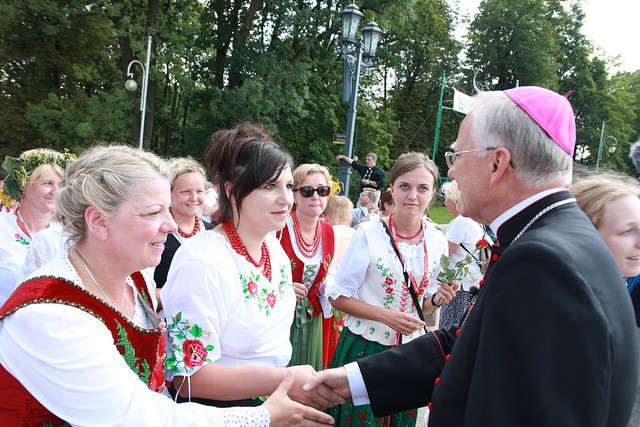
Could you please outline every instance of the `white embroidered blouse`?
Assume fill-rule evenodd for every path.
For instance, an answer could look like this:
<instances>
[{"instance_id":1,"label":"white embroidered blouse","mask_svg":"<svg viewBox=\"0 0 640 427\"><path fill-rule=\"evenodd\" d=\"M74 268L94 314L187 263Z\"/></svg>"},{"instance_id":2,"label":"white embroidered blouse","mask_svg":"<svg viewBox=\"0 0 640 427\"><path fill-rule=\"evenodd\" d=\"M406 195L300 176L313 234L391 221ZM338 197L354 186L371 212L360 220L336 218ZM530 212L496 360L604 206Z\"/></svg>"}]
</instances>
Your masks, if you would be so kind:
<instances>
[{"instance_id":1,"label":"white embroidered blouse","mask_svg":"<svg viewBox=\"0 0 640 427\"><path fill-rule=\"evenodd\" d=\"M270 254L272 281L268 280L262 273L242 256L237 254L221 234L210 229L187 240L177 251L170 268L166 285L162 288L161 297L169 329L167 352L170 371L166 374L171 380L174 375L190 376L202 366L213 362L229 366L261 366L286 367L291 357L292 348L289 339L290 327L293 320L296 300L292 285L290 261L274 235L268 235L266 239ZM196 345L201 353L206 350L205 356L198 360L189 357L182 349L186 339L199 341ZM196 330L189 328L197 324ZM180 313L179 322L175 317Z\"/></svg>"},{"instance_id":2,"label":"white embroidered blouse","mask_svg":"<svg viewBox=\"0 0 640 427\"><path fill-rule=\"evenodd\" d=\"M379 220L361 223L345 253L336 275L327 283L327 297L335 299L341 296L353 297L369 304L393 310L398 310L418 316L404 282L402 266L395 253L388 235ZM436 292L438 286L436 278L441 255L448 253L447 241L442 233L429 221L423 219L424 233L428 257L428 271L424 273L424 246L422 241L416 245L410 245L400 242L399 249L409 272L413 274L417 283L421 282L423 274L427 274L430 279L422 295L418 297L420 305L425 297L429 297ZM391 345L395 339L396 332L384 323L368 319L347 315L343 324L354 333L385 345ZM424 333L422 328L410 335L403 337L402 342L407 342Z\"/></svg>"}]
</instances>

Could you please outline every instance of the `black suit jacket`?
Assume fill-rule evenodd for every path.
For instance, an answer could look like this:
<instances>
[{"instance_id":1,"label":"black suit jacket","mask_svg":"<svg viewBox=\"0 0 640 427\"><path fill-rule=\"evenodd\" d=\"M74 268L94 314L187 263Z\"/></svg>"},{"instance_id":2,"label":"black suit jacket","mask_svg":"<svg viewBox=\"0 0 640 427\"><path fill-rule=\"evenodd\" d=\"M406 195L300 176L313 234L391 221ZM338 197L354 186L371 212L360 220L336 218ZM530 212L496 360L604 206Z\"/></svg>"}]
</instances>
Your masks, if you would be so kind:
<instances>
[{"instance_id":1,"label":"black suit jacket","mask_svg":"<svg viewBox=\"0 0 640 427\"><path fill-rule=\"evenodd\" d=\"M523 235L513 243L514 237L541 211L554 203L572 197L567 191L546 197L530 206L509 220L499 229L497 259L490 264L476 301L458 336L455 330L436 332L358 362L376 415L387 414L432 403L428 426L577 426L626 426L634 399L638 365L635 324L631 303L615 261L588 219L573 202L550 210L537 219Z\"/></svg>"}]
</instances>

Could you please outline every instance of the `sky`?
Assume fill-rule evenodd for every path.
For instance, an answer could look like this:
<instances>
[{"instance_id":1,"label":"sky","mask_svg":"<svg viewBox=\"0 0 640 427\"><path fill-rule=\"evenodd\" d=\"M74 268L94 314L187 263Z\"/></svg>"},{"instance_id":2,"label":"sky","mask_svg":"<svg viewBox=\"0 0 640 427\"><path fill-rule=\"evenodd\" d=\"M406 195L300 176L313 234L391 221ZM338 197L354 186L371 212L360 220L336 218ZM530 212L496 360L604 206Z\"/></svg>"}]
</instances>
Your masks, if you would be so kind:
<instances>
[{"instance_id":1,"label":"sky","mask_svg":"<svg viewBox=\"0 0 640 427\"><path fill-rule=\"evenodd\" d=\"M595 44L597 53L602 56L611 57L620 56L620 66L608 70L613 73L620 71L633 71L640 70L640 46L637 27L640 15L640 0L585 0L583 4L585 15L583 26L583 34ZM462 13L467 13L471 20L482 0L457 0ZM462 34L466 33L466 29L461 29ZM454 0L449 2L454 4Z\"/></svg>"}]
</instances>

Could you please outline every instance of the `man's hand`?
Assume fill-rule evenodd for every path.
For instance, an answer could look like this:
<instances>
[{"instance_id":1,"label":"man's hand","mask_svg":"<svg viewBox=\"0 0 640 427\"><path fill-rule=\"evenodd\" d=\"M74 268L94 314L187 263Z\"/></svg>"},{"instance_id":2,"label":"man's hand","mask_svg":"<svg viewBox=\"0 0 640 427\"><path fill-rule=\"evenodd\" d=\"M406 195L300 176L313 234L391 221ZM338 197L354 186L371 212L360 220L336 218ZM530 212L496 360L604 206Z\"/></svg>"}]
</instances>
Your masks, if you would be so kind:
<instances>
[{"instance_id":1,"label":"man's hand","mask_svg":"<svg viewBox=\"0 0 640 427\"><path fill-rule=\"evenodd\" d=\"M270 415L270 427L283 427L294 426L311 427L333 425L334 421L332 417L327 414L293 401L289 398L288 393L295 380L295 372L289 371L284 379L276 390L271 395L263 405L268 411Z\"/></svg>"},{"instance_id":2,"label":"man's hand","mask_svg":"<svg viewBox=\"0 0 640 427\"><path fill-rule=\"evenodd\" d=\"M312 391L324 386L329 388L343 399L345 399L351 396L351 392L349 386L347 374L344 367L328 369L322 371L316 372L312 378L303 386L303 390ZM336 403L338 404L343 403L343 401Z\"/></svg>"},{"instance_id":3,"label":"man's hand","mask_svg":"<svg viewBox=\"0 0 640 427\"><path fill-rule=\"evenodd\" d=\"M313 389L305 389L304 387L309 380L313 377L316 372L312 366L308 365L301 365L287 368L287 370L295 372L295 380L288 393L291 399L308 406L322 410L344 402L342 396L334 392L331 387L321 384Z\"/></svg>"}]
</instances>

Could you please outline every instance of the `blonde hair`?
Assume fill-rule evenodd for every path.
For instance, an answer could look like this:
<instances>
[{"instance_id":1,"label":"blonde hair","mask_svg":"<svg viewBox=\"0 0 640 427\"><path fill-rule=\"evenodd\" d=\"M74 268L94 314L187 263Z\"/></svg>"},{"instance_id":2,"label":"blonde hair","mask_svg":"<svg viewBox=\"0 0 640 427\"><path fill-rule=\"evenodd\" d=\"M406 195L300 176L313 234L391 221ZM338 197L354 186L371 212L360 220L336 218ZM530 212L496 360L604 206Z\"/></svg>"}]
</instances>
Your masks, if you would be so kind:
<instances>
[{"instance_id":1,"label":"blonde hair","mask_svg":"<svg viewBox=\"0 0 640 427\"><path fill-rule=\"evenodd\" d=\"M202 176L203 179L206 183L206 174L204 169L202 165L195 160L189 157L182 157L178 158L173 158L168 161L170 177L171 189L173 189L176 179L180 176L184 174L191 173L197 173Z\"/></svg>"},{"instance_id":2,"label":"blonde hair","mask_svg":"<svg viewBox=\"0 0 640 427\"><path fill-rule=\"evenodd\" d=\"M394 163L390 172L391 184L393 184L397 178L415 169L422 167L426 169L432 176L434 180L434 190L437 184L439 173L438 168L434 162L428 158L425 154L417 152L410 152L400 155Z\"/></svg>"},{"instance_id":3,"label":"blonde hair","mask_svg":"<svg viewBox=\"0 0 640 427\"><path fill-rule=\"evenodd\" d=\"M353 203L350 199L344 196L331 196L327 201L326 207L324 213L326 220L333 225L349 225L352 220Z\"/></svg>"},{"instance_id":4,"label":"blonde hair","mask_svg":"<svg viewBox=\"0 0 640 427\"><path fill-rule=\"evenodd\" d=\"M299 187L304 181L307 176L318 173L323 175L326 181L326 185L331 186L331 182L330 175L328 169L324 166L317 164L300 164L293 172L293 176L294 184L295 188Z\"/></svg>"},{"instance_id":5,"label":"blonde hair","mask_svg":"<svg viewBox=\"0 0 640 427\"><path fill-rule=\"evenodd\" d=\"M610 174L608 175L600 175L584 178L579 180L573 185L571 190L576 198L578 205L597 229L600 227L607 205L617 199L629 196L640 197L640 184L636 181L626 177Z\"/></svg>"},{"instance_id":6,"label":"blonde hair","mask_svg":"<svg viewBox=\"0 0 640 427\"><path fill-rule=\"evenodd\" d=\"M169 172L166 162L154 154L127 146L113 146L97 146L87 150L74 162L68 166L59 189L56 194L56 218L62 225L65 231L69 233L69 245L79 242L86 236L85 210L91 205L107 217L113 216L122 204L138 196L142 184L159 179L169 179Z\"/></svg>"},{"instance_id":7,"label":"blonde hair","mask_svg":"<svg viewBox=\"0 0 640 427\"><path fill-rule=\"evenodd\" d=\"M457 209L459 209L462 201L461 198L461 193L459 189L456 181L448 181L442 185L442 188L445 198L451 200L455 205Z\"/></svg>"}]
</instances>

